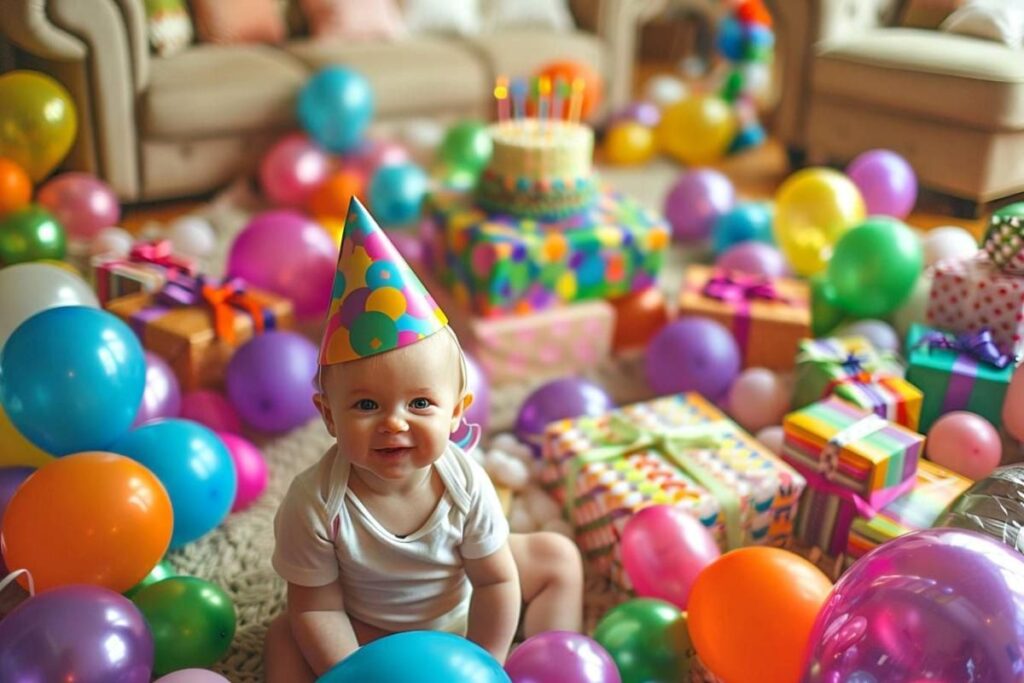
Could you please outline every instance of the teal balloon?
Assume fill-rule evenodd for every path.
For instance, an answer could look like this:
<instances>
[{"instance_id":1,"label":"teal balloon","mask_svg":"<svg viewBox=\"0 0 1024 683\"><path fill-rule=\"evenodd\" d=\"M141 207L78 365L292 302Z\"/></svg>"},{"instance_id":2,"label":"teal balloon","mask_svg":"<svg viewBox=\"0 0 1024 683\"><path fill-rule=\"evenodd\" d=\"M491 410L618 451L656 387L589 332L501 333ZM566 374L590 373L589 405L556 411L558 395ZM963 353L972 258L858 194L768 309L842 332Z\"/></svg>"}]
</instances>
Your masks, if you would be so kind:
<instances>
[{"instance_id":1,"label":"teal balloon","mask_svg":"<svg viewBox=\"0 0 1024 683\"><path fill-rule=\"evenodd\" d=\"M774 237L772 228L773 208L770 202L741 202L715 219L711 228L712 249L716 257L734 245L748 241L757 241L774 245Z\"/></svg>"},{"instance_id":2,"label":"teal balloon","mask_svg":"<svg viewBox=\"0 0 1024 683\"><path fill-rule=\"evenodd\" d=\"M464 121L454 125L447 131L440 148L439 157L446 164L479 173L486 167L491 158L493 150L493 142L485 123L478 121Z\"/></svg>"},{"instance_id":3,"label":"teal balloon","mask_svg":"<svg viewBox=\"0 0 1024 683\"><path fill-rule=\"evenodd\" d=\"M597 625L593 638L609 652L618 667L622 683L673 683L688 680L694 654L689 635L686 617L676 606L664 601L647 598L638 598L623 603L609 610Z\"/></svg>"},{"instance_id":4,"label":"teal balloon","mask_svg":"<svg viewBox=\"0 0 1024 683\"><path fill-rule=\"evenodd\" d=\"M466 638L442 632L408 631L384 637L361 647L318 679L318 683L435 683L443 681L457 681L461 683L512 683L501 666L490 654Z\"/></svg>"},{"instance_id":5,"label":"teal balloon","mask_svg":"<svg viewBox=\"0 0 1024 683\"><path fill-rule=\"evenodd\" d=\"M421 206L428 189L428 179L422 168L410 163L381 166L375 173L370 182L369 197L374 216L380 223L387 225L398 225L408 223L419 217Z\"/></svg>"},{"instance_id":6,"label":"teal balloon","mask_svg":"<svg viewBox=\"0 0 1024 683\"><path fill-rule=\"evenodd\" d=\"M840 307L857 317L883 317L896 310L910 295L921 273L923 265L923 252L920 241L913 231L900 221L889 217L875 216L844 233L837 243L827 269L828 280L835 289L836 299Z\"/></svg>"},{"instance_id":7,"label":"teal balloon","mask_svg":"<svg viewBox=\"0 0 1024 683\"><path fill-rule=\"evenodd\" d=\"M236 628L236 615L234 605L225 591L216 585L195 577L179 576L165 579L143 588L131 599L142 613L152 633L155 647L154 673L160 675L186 668L206 668L215 663L226 654L232 642Z\"/></svg>"},{"instance_id":8,"label":"teal balloon","mask_svg":"<svg viewBox=\"0 0 1024 683\"><path fill-rule=\"evenodd\" d=\"M129 430L135 419L145 386L146 366L143 348L130 328L114 315L103 310L81 306L64 306L44 310L29 318L13 331L0 352L0 402L12 424L30 441L48 453L63 455L84 451L105 450Z\"/></svg>"},{"instance_id":9,"label":"teal balloon","mask_svg":"<svg viewBox=\"0 0 1024 683\"><path fill-rule=\"evenodd\" d=\"M839 305L835 288L824 273L818 273L811 277L809 283L811 294L811 328L813 336L817 337L827 335L846 319L847 313Z\"/></svg>"},{"instance_id":10,"label":"teal balloon","mask_svg":"<svg viewBox=\"0 0 1024 683\"><path fill-rule=\"evenodd\" d=\"M131 599L141 590L146 587L170 577L175 576L175 572L168 562L166 560L158 562L149 573L136 585L124 592L124 596Z\"/></svg>"},{"instance_id":11,"label":"teal balloon","mask_svg":"<svg viewBox=\"0 0 1024 683\"><path fill-rule=\"evenodd\" d=\"M62 260L66 252L66 236L64 228L53 215L38 205L33 204L11 212L0 219L0 266L47 259L52 260Z\"/></svg>"},{"instance_id":12,"label":"teal balloon","mask_svg":"<svg viewBox=\"0 0 1024 683\"><path fill-rule=\"evenodd\" d=\"M308 134L322 147L331 152L342 153L354 150L363 142L365 133L374 116L374 94L368 80L361 73L343 66L331 66L321 70L311 77L299 93L297 111L299 121Z\"/></svg>"}]
</instances>

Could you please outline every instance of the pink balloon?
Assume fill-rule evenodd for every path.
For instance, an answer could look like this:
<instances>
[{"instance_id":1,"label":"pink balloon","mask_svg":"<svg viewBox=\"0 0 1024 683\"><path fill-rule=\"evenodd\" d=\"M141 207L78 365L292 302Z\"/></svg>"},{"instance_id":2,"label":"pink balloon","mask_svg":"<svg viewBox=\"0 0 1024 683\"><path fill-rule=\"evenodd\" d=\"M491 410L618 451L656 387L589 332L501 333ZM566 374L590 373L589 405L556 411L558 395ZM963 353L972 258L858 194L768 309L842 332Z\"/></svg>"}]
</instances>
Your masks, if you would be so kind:
<instances>
[{"instance_id":1,"label":"pink balloon","mask_svg":"<svg viewBox=\"0 0 1024 683\"><path fill-rule=\"evenodd\" d=\"M691 589L699 573L720 555L720 551L709 530L695 517L679 508L667 505L656 505L642 509L627 522L622 532L621 551L624 567L638 597L662 598L685 611Z\"/></svg>"},{"instance_id":2,"label":"pink balloon","mask_svg":"<svg viewBox=\"0 0 1024 683\"><path fill-rule=\"evenodd\" d=\"M729 248L718 257L716 265L726 269L770 277L782 277L788 275L790 271L784 257L776 247L759 241L746 241L734 245Z\"/></svg>"},{"instance_id":3,"label":"pink balloon","mask_svg":"<svg viewBox=\"0 0 1024 683\"><path fill-rule=\"evenodd\" d=\"M106 183L87 173L79 172L71 172L58 175L41 186L38 192L37 201L51 212L63 227L69 237L84 240L90 240L102 230L118 223L121 217L121 208L117 198L113 191Z\"/></svg>"},{"instance_id":4,"label":"pink balloon","mask_svg":"<svg viewBox=\"0 0 1024 683\"><path fill-rule=\"evenodd\" d=\"M1007 393L1003 404L1002 417L1003 424L1009 434L1019 441L1024 441L1024 366L1016 370L1011 379Z\"/></svg>"},{"instance_id":5,"label":"pink balloon","mask_svg":"<svg viewBox=\"0 0 1024 683\"><path fill-rule=\"evenodd\" d=\"M190 668L176 671L161 677L154 682L156 683L229 683L228 679L214 672L204 669Z\"/></svg>"},{"instance_id":6,"label":"pink balloon","mask_svg":"<svg viewBox=\"0 0 1024 683\"><path fill-rule=\"evenodd\" d=\"M988 476L999 465L1002 454L1002 445L1000 437L995 427L984 418L974 413L963 411L954 411L939 418L933 425L927 434L926 449L928 457L936 463L973 480L980 480Z\"/></svg>"},{"instance_id":7,"label":"pink balloon","mask_svg":"<svg viewBox=\"0 0 1024 683\"><path fill-rule=\"evenodd\" d=\"M292 207L304 207L315 190L326 180L330 170L330 161L327 154L302 134L290 134L279 141L265 154L260 167L260 177L261 185L268 198L275 204Z\"/></svg>"},{"instance_id":8,"label":"pink balloon","mask_svg":"<svg viewBox=\"0 0 1024 683\"><path fill-rule=\"evenodd\" d=\"M408 148L397 142L389 140L374 140L367 143L351 160L351 165L368 178L372 178L377 169L383 166L400 164L412 161Z\"/></svg>"},{"instance_id":9,"label":"pink balloon","mask_svg":"<svg viewBox=\"0 0 1024 683\"><path fill-rule=\"evenodd\" d=\"M202 389L186 393L181 400L180 417L197 422L215 431L237 433L242 430L241 420L237 412L226 396L214 390Z\"/></svg>"},{"instance_id":10,"label":"pink balloon","mask_svg":"<svg viewBox=\"0 0 1024 683\"><path fill-rule=\"evenodd\" d=\"M269 476L267 464L260 450L250 441L240 436L226 432L218 431L218 435L224 442L232 456L237 474L237 481L236 498L230 511L235 512L244 509L256 501L266 488Z\"/></svg>"}]
</instances>

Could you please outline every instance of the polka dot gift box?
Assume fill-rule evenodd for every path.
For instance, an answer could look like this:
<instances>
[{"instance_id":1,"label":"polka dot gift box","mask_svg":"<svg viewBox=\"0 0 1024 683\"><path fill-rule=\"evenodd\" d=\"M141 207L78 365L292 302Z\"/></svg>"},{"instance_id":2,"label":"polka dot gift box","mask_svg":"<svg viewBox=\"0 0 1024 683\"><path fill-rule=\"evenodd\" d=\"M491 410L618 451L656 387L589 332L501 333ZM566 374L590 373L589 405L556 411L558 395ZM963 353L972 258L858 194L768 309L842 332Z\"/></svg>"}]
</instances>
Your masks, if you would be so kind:
<instances>
[{"instance_id":1,"label":"polka dot gift box","mask_svg":"<svg viewBox=\"0 0 1024 683\"><path fill-rule=\"evenodd\" d=\"M1011 274L1024 275L1024 202L1010 205L997 211L992 215L987 233L983 243L983 248L992 262L1000 269Z\"/></svg>"}]
</instances>

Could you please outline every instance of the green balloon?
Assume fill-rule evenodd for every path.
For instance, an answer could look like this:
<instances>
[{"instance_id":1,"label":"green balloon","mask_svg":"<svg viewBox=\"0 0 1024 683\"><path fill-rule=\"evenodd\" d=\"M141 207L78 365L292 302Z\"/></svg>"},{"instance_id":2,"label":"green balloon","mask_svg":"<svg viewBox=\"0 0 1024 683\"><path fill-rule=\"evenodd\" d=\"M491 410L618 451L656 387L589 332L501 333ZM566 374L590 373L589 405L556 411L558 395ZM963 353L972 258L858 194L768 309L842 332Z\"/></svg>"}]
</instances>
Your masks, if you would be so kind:
<instances>
[{"instance_id":1,"label":"green balloon","mask_svg":"<svg viewBox=\"0 0 1024 683\"><path fill-rule=\"evenodd\" d=\"M686 615L669 603L657 599L639 598L622 603L607 612L596 627L593 638L609 652L620 672L622 683L674 683L688 679L694 654L688 631Z\"/></svg>"},{"instance_id":2,"label":"green balloon","mask_svg":"<svg viewBox=\"0 0 1024 683\"><path fill-rule=\"evenodd\" d=\"M33 204L10 213L0 221L0 265L12 265L18 263L48 259L53 260L62 260L66 251L66 238L63 226L47 211L38 205Z\"/></svg>"},{"instance_id":3,"label":"green balloon","mask_svg":"<svg viewBox=\"0 0 1024 683\"><path fill-rule=\"evenodd\" d=\"M843 234L835 246L827 271L829 281L835 289L837 301L840 307L857 317L879 318L893 312L908 298L919 278L923 267L923 253L920 241L913 231L899 220L875 215Z\"/></svg>"},{"instance_id":4,"label":"green balloon","mask_svg":"<svg viewBox=\"0 0 1024 683\"><path fill-rule=\"evenodd\" d=\"M998 209L993 214L994 217L1024 217L1024 202L1017 202Z\"/></svg>"},{"instance_id":5,"label":"green balloon","mask_svg":"<svg viewBox=\"0 0 1024 683\"><path fill-rule=\"evenodd\" d=\"M474 173L480 173L490 161L493 149L493 142L485 124L478 121L463 121L450 128L446 133L440 149L440 159L449 166L461 168Z\"/></svg>"},{"instance_id":6,"label":"green balloon","mask_svg":"<svg viewBox=\"0 0 1024 683\"><path fill-rule=\"evenodd\" d=\"M124 593L124 596L131 599L143 588L162 580L176 575L176 573L167 561L161 561L151 570L149 574L145 577L137 584Z\"/></svg>"},{"instance_id":7,"label":"green balloon","mask_svg":"<svg viewBox=\"0 0 1024 683\"><path fill-rule=\"evenodd\" d=\"M196 577L178 576L164 579L143 588L134 596L133 601L143 614L153 635L155 648L154 673L160 675L186 668L207 668L224 656L232 641L236 626L235 608L229 597L220 587Z\"/></svg>"},{"instance_id":8,"label":"green balloon","mask_svg":"<svg viewBox=\"0 0 1024 683\"><path fill-rule=\"evenodd\" d=\"M816 337L825 336L837 327L846 318L846 313L838 304L835 289L823 273L818 273L810 278L811 304L811 324L812 334Z\"/></svg>"}]
</instances>

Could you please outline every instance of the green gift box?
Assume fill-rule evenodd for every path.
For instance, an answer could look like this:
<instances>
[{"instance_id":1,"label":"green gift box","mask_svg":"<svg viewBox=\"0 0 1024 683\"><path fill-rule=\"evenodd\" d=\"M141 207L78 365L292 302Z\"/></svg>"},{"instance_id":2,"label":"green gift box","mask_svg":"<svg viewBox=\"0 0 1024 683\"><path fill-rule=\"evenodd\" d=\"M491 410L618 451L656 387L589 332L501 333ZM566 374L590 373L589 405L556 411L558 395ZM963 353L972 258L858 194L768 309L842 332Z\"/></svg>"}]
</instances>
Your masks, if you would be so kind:
<instances>
[{"instance_id":1,"label":"green gift box","mask_svg":"<svg viewBox=\"0 0 1024 683\"><path fill-rule=\"evenodd\" d=\"M909 330L906 344L909 366L906 379L924 393L919 430L925 434L937 419L948 412L964 410L983 416L998 428L1001 423L1001 412L1010 379L1014 371L1014 363L991 345L985 344L986 331L961 336L944 332L917 323Z\"/></svg>"}]
</instances>

